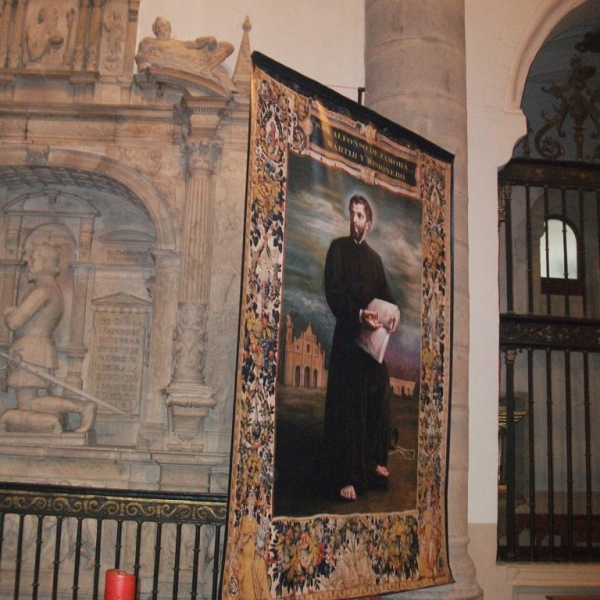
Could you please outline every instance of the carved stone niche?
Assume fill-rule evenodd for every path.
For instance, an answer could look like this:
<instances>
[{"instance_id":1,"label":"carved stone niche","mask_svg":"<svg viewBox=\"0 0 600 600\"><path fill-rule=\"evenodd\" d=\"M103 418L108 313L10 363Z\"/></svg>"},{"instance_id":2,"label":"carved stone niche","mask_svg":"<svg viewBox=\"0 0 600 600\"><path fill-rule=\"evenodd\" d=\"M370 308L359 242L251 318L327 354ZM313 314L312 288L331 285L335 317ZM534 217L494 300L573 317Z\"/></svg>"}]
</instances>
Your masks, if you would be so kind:
<instances>
[{"instance_id":1,"label":"carved stone niche","mask_svg":"<svg viewBox=\"0 0 600 600\"><path fill-rule=\"evenodd\" d=\"M56 190L33 191L20 195L4 204L5 222L4 248L0 252L0 297L3 309L21 302L32 287L20 262L38 246L46 244L56 249L60 258L57 281L62 292L64 312L51 334L59 362L54 368L54 375L65 384L54 385L53 396L81 398L75 390L82 390L106 403L97 413L93 437L83 436L82 443L134 446L140 418L144 376L146 367L152 302L149 297L148 282L154 278L154 265L150 253L156 242L153 226L146 213L129 201L99 190L86 190L86 201L78 193L57 186ZM5 393L0 395L1 409L16 409L16 389L7 388L4 381ZM3 320L0 326L0 350L9 353L13 335ZM77 426L77 417L67 411L74 422L65 423L63 430L70 434ZM119 383L117 376L123 377L120 360L129 361L126 366L127 376ZM115 414L111 407L130 416ZM131 229L118 229L125 222ZM119 368L109 377L109 370Z\"/></svg>"},{"instance_id":2,"label":"carved stone niche","mask_svg":"<svg viewBox=\"0 0 600 600\"><path fill-rule=\"evenodd\" d=\"M32 286L26 274L27 269L21 267L22 260L32 254L34 248L46 243L56 249L59 258L57 282L62 292L63 302L62 316L52 334L58 353L58 372L66 383L82 388L81 366L84 355L82 309L85 304L85 298L90 269L90 236L95 220L101 215L97 209L78 195L57 190L21 194L4 206L6 230L4 257L0 258L0 268L2 279L1 303L4 308L20 303ZM6 353L10 351L11 333L3 319L0 328L0 349ZM4 389L6 394L2 400L4 408L15 408L14 390ZM55 393L65 395L59 386ZM66 430L74 429L67 425Z\"/></svg>"}]
</instances>

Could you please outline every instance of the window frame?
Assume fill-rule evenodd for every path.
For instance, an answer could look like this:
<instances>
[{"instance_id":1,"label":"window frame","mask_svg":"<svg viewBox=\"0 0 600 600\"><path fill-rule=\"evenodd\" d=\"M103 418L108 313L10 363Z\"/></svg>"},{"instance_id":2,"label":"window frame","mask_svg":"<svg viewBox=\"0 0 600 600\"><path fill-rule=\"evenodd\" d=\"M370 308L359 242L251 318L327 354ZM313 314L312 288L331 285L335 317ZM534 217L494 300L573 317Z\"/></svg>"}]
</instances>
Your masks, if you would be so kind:
<instances>
[{"instance_id":1,"label":"window frame","mask_svg":"<svg viewBox=\"0 0 600 600\"><path fill-rule=\"evenodd\" d=\"M548 231L548 222L555 220L560 222L570 228L575 238L576 250L575 248L576 262L576 278L571 279L567 277L548 277L542 274L542 262L540 258L540 272L541 293L546 295L575 296L582 296L584 288L583 283L583 276L580 235L578 230L571 220L562 215L549 214L545 220L544 225L544 231L540 237L540 257L542 249L542 240ZM548 264L546 260L546 270L548 270Z\"/></svg>"}]
</instances>

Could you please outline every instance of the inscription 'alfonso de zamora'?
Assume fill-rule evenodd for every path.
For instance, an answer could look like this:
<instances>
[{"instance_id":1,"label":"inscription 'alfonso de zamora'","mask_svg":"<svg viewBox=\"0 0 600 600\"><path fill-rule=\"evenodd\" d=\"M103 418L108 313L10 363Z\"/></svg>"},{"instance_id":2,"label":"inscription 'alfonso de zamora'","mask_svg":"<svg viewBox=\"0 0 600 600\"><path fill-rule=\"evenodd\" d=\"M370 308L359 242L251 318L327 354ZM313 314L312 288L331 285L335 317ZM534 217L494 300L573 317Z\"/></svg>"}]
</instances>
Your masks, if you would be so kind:
<instances>
[{"instance_id":1,"label":"inscription 'alfonso de zamora'","mask_svg":"<svg viewBox=\"0 0 600 600\"><path fill-rule=\"evenodd\" d=\"M312 119L313 129L310 139L311 145L320 147L326 151L335 153L342 159L356 164L365 166L388 177L412 186L416 185L416 163L406 160L369 143L363 139L352 135L341 129L336 128L313 116Z\"/></svg>"}]
</instances>

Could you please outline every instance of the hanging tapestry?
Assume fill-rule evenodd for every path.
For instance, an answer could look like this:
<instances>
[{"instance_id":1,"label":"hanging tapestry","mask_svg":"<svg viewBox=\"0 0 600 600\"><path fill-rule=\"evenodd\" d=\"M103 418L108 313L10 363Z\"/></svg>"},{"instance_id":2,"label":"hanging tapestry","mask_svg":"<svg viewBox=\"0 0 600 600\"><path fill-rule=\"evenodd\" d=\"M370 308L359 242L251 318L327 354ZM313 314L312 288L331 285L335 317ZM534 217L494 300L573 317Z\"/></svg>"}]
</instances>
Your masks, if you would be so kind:
<instances>
[{"instance_id":1,"label":"hanging tapestry","mask_svg":"<svg viewBox=\"0 0 600 600\"><path fill-rule=\"evenodd\" d=\"M430 142L358 104L260 54L254 52L239 344L226 547L221 596L231 600L265 600L271 598L357 598L452 583L448 560L446 503L451 362L452 232L452 156Z\"/></svg>"}]
</instances>

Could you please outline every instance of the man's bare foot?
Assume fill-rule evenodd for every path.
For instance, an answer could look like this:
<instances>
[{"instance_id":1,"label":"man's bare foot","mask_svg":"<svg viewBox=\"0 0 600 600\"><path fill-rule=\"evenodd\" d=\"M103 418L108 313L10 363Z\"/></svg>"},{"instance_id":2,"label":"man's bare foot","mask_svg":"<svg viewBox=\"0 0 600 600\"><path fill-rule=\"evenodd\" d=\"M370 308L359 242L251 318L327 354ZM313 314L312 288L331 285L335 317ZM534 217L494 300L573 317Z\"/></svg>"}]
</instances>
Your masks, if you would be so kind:
<instances>
[{"instance_id":1,"label":"man's bare foot","mask_svg":"<svg viewBox=\"0 0 600 600\"><path fill-rule=\"evenodd\" d=\"M388 469L384 466L382 465L378 465L375 470L375 474L381 477L389 477L389 473Z\"/></svg>"},{"instance_id":2,"label":"man's bare foot","mask_svg":"<svg viewBox=\"0 0 600 600\"><path fill-rule=\"evenodd\" d=\"M354 486L350 485L346 485L348 486L343 487L340 492L340 496L346 500L350 500L351 501L356 500L357 497L356 492Z\"/></svg>"}]
</instances>

